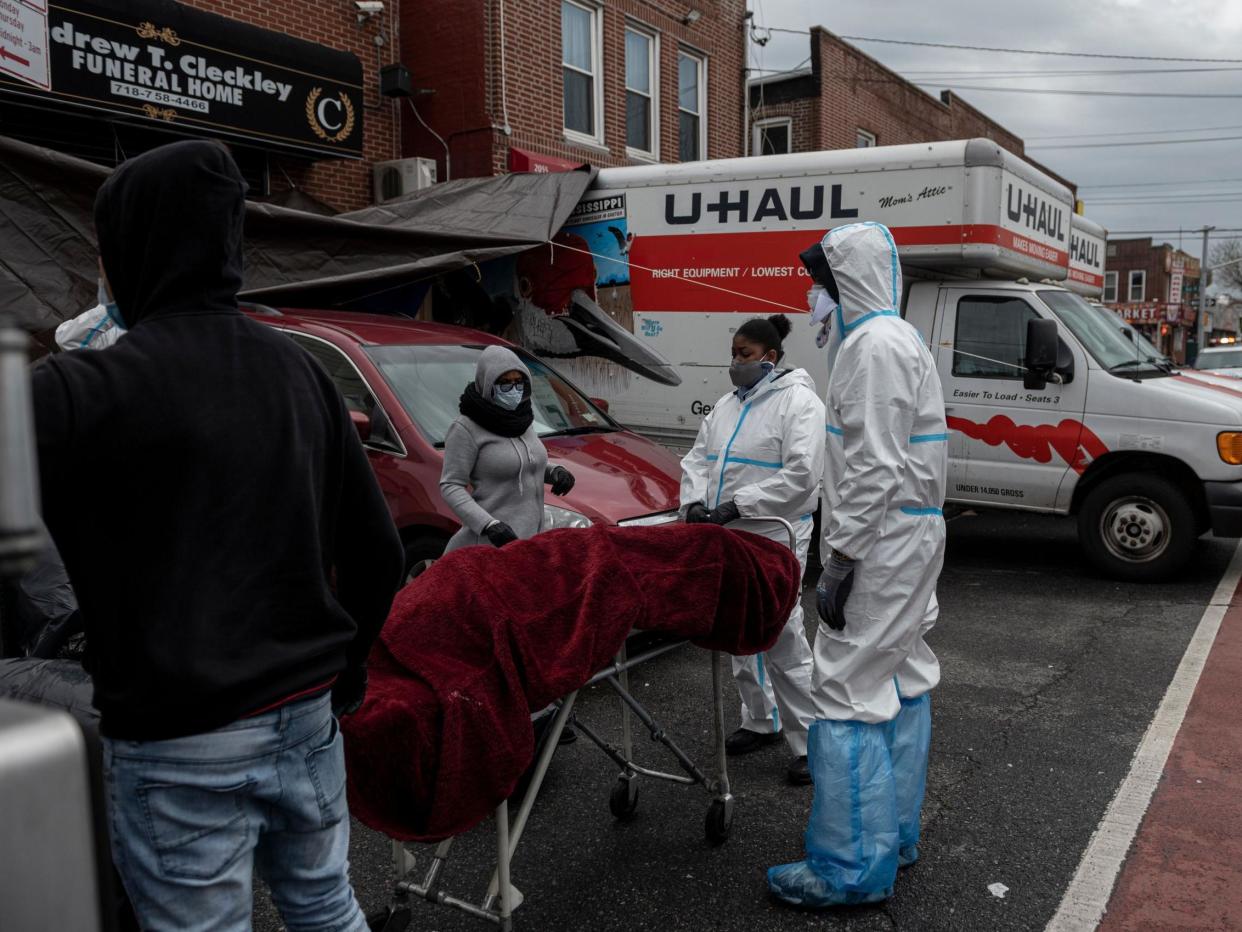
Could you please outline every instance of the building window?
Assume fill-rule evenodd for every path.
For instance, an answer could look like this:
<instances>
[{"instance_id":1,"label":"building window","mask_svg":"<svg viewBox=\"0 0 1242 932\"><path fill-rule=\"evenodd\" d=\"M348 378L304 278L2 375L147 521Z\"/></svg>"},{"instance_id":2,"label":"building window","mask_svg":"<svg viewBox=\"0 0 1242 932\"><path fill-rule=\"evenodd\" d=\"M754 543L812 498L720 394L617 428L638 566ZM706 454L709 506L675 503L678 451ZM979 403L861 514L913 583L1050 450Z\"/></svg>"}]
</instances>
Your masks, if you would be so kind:
<instances>
[{"instance_id":1,"label":"building window","mask_svg":"<svg viewBox=\"0 0 1242 932\"><path fill-rule=\"evenodd\" d=\"M875 147L877 143L875 134L860 128L856 132L856 148L866 148Z\"/></svg>"},{"instance_id":2,"label":"building window","mask_svg":"<svg viewBox=\"0 0 1242 932\"><path fill-rule=\"evenodd\" d=\"M1115 303L1117 300L1118 272L1114 271L1105 271L1104 282L1103 301L1106 303Z\"/></svg>"},{"instance_id":3,"label":"building window","mask_svg":"<svg viewBox=\"0 0 1242 932\"><path fill-rule=\"evenodd\" d=\"M1145 282L1146 274L1145 270L1131 270L1129 274L1129 281L1128 302L1141 302L1145 300Z\"/></svg>"},{"instance_id":4,"label":"building window","mask_svg":"<svg viewBox=\"0 0 1242 932\"><path fill-rule=\"evenodd\" d=\"M565 133L593 142L602 142L602 128L599 74L602 14L600 10L564 0L562 4L563 108Z\"/></svg>"},{"instance_id":5,"label":"building window","mask_svg":"<svg viewBox=\"0 0 1242 932\"><path fill-rule=\"evenodd\" d=\"M706 63L704 59L683 51L678 53L679 99L679 160L683 162L705 158L706 126L705 122L706 80Z\"/></svg>"},{"instance_id":6,"label":"building window","mask_svg":"<svg viewBox=\"0 0 1242 932\"><path fill-rule=\"evenodd\" d=\"M626 50L625 73L626 103L626 143L629 151L640 156L656 158L658 151L658 123L656 105L658 98L658 80L656 64L658 56L655 36L628 27L625 32Z\"/></svg>"},{"instance_id":7,"label":"building window","mask_svg":"<svg viewBox=\"0 0 1242 932\"><path fill-rule=\"evenodd\" d=\"M784 154L792 152L792 120L788 118L780 118L758 121L754 125L752 151L753 155L761 155Z\"/></svg>"},{"instance_id":8,"label":"building window","mask_svg":"<svg viewBox=\"0 0 1242 932\"><path fill-rule=\"evenodd\" d=\"M1111 258L1116 257L1117 253L1117 244L1108 244L1106 250L1106 257Z\"/></svg>"}]
</instances>

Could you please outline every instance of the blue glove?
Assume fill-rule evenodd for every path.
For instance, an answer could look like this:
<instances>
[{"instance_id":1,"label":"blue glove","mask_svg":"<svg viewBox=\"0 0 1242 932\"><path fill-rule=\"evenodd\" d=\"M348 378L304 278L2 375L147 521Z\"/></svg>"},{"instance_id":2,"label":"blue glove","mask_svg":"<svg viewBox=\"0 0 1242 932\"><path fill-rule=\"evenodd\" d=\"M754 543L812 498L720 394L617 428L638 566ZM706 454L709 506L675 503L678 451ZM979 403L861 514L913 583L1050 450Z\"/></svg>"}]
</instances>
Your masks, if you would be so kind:
<instances>
[{"instance_id":1,"label":"blue glove","mask_svg":"<svg viewBox=\"0 0 1242 932\"><path fill-rule=\"evenodd\" d=\"M856 563L839 555L834 551L830 559L824 568L816 587L817 609L820 619L833 630L839 631L845 629L844 607L852 588Z\"/></svg>"}]
</instances>

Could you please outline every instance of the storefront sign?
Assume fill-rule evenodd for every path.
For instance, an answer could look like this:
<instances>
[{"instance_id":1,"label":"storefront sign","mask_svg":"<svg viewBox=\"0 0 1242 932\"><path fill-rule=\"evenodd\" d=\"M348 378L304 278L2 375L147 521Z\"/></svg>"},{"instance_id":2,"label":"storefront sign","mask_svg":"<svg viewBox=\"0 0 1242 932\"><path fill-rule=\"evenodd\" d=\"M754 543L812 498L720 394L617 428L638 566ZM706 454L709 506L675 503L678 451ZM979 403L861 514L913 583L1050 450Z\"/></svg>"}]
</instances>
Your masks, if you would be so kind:
<instances>
[{"instance_id":1,"label":"storefront sign","mask_svg":"<svg viewBox=\"0 0 1242 932\"><path fill-rule=\"evenodd\" d=\"M1118 304L1113 307L1127 322L1135 324L1150 324L1162 322L1166 319L1167 309L1164 302L1148 302L1132 304Z\"/></svg>"},{"instance_id":2,"label":"storefront sign","mask_svg":"<svg viewBox=\"0 0 1242 932\"><path fill-rule=\"evenodd\" d=\"M361 64L356 56L191 8L169 0L65 0L48 6L50 87L42 92L0 76L0 92L35 96L60 105L83 107L168 123L190 132L243 139L259 145L288 148L334 157L361 158L363 111ZM15 0L0 0L1 11Z\"/></svg>"},{"instance_id":3,"label":"storefront sign","mask_svg":"<svg viewBox=\"0 0 1242 932\"><path fill-rule=\"evenodd\" d=\"M45 90L49 88L47 17L45 0L0 0L0 77L11 76L21 82Z\"/></svg>"}]
</instances>

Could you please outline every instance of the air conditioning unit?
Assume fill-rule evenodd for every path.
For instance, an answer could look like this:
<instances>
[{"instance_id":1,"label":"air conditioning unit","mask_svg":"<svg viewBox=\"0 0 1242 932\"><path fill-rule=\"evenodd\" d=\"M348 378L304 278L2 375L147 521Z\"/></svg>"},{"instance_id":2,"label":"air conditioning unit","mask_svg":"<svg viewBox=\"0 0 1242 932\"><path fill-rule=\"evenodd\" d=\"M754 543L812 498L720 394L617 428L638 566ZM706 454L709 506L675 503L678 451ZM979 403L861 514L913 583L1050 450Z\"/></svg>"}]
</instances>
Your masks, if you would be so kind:
<instances>
[{"instance_id":1,"label":"air conditioning unit","mask_svg":"<svg viewBox=\"0 0 1242 932\"><path fill-rule=\"evenodd\" d=\"M373 164L373 194L375 203L383 203L434 185L437 180L437 168L435 160L424 158L408 158L399 160L379 162Z\"/></svg>"}]
</instances>

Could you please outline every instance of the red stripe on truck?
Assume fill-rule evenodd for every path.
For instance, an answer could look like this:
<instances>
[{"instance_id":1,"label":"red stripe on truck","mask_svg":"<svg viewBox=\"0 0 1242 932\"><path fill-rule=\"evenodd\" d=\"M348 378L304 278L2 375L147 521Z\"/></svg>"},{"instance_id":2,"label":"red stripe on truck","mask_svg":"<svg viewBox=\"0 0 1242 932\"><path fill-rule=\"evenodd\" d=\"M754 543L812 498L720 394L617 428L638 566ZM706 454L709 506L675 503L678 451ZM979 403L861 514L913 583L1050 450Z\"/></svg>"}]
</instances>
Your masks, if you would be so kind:
<instances>
[{"instance_id":1,"label":"red stripe on truck","mask_svg":"<svg viewBox=\"0 0 1242 932\"><path fill-rule=\"evenodd\" d=\"M783 310L796 313L807 311L806 294L812 284L797 256L817 235L810 231L772 230L768 231L635 236L629 253L632 307L639 312L737 312L770 314ZM890 229L897 246L960 247L974 245L993 246L1068 269L1068 253L994 225L948 225L895 227Z\"/></svg>"}]
</instances>

